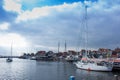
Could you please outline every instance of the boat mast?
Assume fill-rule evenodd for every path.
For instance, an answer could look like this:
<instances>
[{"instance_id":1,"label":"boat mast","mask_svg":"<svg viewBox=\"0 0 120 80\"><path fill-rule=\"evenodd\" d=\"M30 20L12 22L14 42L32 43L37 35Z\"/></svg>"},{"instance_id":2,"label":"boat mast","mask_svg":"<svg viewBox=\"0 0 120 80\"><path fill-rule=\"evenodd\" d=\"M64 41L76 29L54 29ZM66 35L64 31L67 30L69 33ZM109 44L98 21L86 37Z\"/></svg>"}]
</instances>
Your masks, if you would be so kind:
<instances>
[{"instance_id":1,"label":"boat mast","mask_svg":"<svg viewBox=\"0 0 120 80\"><path fill-rule=\"evenodd\" d=\"M88 7L85 3L85 18L84 16L85 20L85 43L86 53L88 54L89 53L88 50L88 31L87 18L87 7Z\"/></svg>"},{"instance_id":2,"label":"boat mast","mask_svg":"<svg viewBox=\"0 0 120 80\"><path fill-rule=\"evenodd\" d=\"M65 41L65 53L67 51L67 47L66 40Z\"/></svg>"},{"instance_id":3,"label":"boat mast","mask_svg":"<svg viewBox=\"0 0 120 80\"><path fill-rule=\"evenodd\" d=\"M60 42L58 42L58 54L59 52L60 46Z\"/></svg>"},{"instance_id":4,"label":"boat mast","mask_svg":"<svg viewBox=\"0 0 120 80\"><path fill-rule=\"evenodd\" d=\"M12 51L13 53L12 49L13 41L11 44L11 58L12 56Z\"/></svg>"}]
</instances>

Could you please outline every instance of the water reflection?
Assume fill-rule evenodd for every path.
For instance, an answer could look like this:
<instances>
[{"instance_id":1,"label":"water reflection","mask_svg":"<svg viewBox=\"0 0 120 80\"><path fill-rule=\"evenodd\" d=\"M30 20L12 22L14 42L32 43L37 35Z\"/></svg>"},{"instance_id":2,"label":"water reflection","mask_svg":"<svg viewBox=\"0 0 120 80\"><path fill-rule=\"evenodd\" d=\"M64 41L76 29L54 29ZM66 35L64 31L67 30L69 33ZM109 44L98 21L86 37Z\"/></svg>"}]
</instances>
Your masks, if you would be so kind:
<instances>
[{"instance_id":1,"label":"water reflection","mask_svg":"<svg viewBox=\"0 0 120 80\"><path fill-rule=\"evenodd\" d=\"M113 80L114 78L114 74L111 72L101 72L89 71L77 69L76 71L77 75L78 76L79 76L81 80Z\"/></svg>"}]
</instances>

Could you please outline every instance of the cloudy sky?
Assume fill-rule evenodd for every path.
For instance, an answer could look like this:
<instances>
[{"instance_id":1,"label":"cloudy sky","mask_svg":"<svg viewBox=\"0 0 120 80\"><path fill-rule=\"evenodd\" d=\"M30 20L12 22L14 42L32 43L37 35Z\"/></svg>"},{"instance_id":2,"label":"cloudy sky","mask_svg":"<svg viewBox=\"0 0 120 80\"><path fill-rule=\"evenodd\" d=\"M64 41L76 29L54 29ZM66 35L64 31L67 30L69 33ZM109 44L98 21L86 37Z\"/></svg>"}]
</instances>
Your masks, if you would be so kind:
<instances>
[{"instance_id":1,"label":"cloudy sky","mask_svg":"<svg viewBox=\"0 0 120 80\"><path fill-rule=\"evenodd\" d=\"M39 50L46 50L46 51L50 50L57 51L58 47L57 49L58 42L60 42L60 50L64 52L64 44L66 40L67 45L67 49L70 49L75 50L78 48L84 48L84 43L85 41L83 37L84 37L85 29L83 26L84 22L85 8L85 4L88 6L87 11L87 19L88 31L87 29L88 37L88 47L89 49L108 48L113 49L120 46L120 36L119 38L120 33L120 0L85 0L87 1L81 0L0 0L0 55L8 55L10 51L10 47L12 43L13 49L13 54L16 55L20 55L24 52L35 52Z\"/></svg>"}]
</instances>

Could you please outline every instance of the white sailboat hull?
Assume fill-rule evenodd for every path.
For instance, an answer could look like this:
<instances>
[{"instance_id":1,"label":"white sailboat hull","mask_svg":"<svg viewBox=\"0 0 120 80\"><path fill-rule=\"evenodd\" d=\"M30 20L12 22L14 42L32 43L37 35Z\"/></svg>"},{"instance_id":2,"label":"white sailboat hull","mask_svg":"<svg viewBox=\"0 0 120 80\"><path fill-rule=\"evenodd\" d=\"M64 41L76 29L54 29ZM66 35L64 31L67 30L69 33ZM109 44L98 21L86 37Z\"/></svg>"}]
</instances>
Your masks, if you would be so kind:
<instances>
[{"instance_id":1,"label":"white sailboat hull","mask_svg":"<svg viewBox=\"0 0 120 80\"><path fill-rule=\"evenodd\" d=\"M112 68L114 67L110 66L98 66L97 64L93 63L87 63L77 62L76 65L78 68L87 70L92 71L90 70L95 71L112 71Z\"/></svg>"}]
</instances>

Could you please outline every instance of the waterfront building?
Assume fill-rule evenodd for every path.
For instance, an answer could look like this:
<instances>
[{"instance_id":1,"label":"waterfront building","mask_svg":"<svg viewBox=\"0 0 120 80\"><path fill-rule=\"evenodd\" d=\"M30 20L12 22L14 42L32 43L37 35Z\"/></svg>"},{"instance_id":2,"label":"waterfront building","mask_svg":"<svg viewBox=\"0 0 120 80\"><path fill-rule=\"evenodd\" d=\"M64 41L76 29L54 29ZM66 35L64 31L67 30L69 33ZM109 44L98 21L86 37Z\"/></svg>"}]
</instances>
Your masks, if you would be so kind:
<instances>
[{"instance_id":1,"label":"waterfront building","mask_svg":"<svg viewBox=\"0 0 120 80\"><path fill-rule=\"evenodd\" d=\"M111 57L112 53L112 50L110 49L103 48L99 48L98 51L99 54L102 55L103 58Z\"/></svg>"},{"instance_id":2,"label":"waterfront building","mask_svg":"<svg viewBox=\"0 0 120 80\"><path fill-rule=\"evenodd\" d=\"M49 52L43 51L38 51L36 54L36 60L46 60L44 61L48 60L46 61L53 60L54 60L54 52L52 51L47 51Z\"/></svg>"},{"instance_id":3,"label":"waterfront building","mask_svg":"<svg viewBox=\"0 0 120 80\"><path fill-rule=\"evenodd\" d=\"M46 51L38 51L36 54L36 56L45 56Z\"/></svg>"},{"instance_id":4,"label":"waterfront building","mask_svg":"<svg viewBox=\"0 0 120 80\"><path fill-rule=\"evenodd\" d=\"M68 50L68 54L71 55L77 55L77 52L73 50Z\"/></svg>"},{"instance_id":5,"label":"waterfront building","mask_svg":"<svg viewBox=\"0 0 120 80\"><path fill-rule=\"evenodd\" d=\"M119 57L120 59L120 48L118 46L117 49L116 47L114 51L117 53L117 57Z\"/></svg>"}]
</instances>

